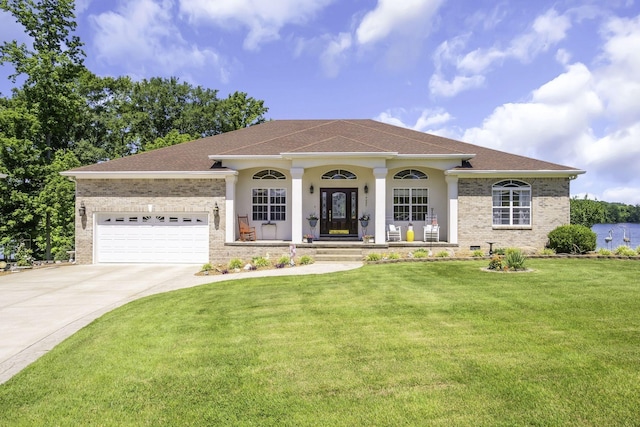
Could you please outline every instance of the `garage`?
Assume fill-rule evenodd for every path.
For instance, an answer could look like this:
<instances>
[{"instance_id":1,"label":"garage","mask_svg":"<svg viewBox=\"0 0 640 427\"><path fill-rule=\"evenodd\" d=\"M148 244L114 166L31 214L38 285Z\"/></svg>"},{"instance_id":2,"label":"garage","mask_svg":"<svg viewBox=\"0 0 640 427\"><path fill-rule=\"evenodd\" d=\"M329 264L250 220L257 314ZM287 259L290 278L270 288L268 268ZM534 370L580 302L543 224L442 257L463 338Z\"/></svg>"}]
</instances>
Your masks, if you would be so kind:
<instances>
[{"instance_id":1,"label":"garage","mask_svg":"<svg viewBox=\"0 0 640 427\"><path fill-rule=\"evenodd\" d=\"M95 260L100 263L186 263L199 264L209 262L209 236L208 215L204 213L162 213L144 214L134 213L128 214L118 213L116 214L98 214L96 218L95 249Z\"/></svg>"}]
</instances>

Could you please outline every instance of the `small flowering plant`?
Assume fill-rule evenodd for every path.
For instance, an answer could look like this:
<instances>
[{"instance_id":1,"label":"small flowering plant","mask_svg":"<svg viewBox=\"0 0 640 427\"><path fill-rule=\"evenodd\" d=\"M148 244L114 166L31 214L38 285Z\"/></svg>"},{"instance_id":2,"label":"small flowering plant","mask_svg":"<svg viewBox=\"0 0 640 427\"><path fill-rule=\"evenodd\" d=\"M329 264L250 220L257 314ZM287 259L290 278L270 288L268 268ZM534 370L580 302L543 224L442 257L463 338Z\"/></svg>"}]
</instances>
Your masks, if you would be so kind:
<instances>
[{"instance_id":1,"label":"small flowering plant","mask_svg":"<svg viewBox=\"0 0 640 427\"><path fill-rule=\"evenodd\" d=\"M307 220L318 220L318 217L316 213L314 212L315 213L310 213L308 217L307 216Z\"/></svg>"},{"instance_id":2,"label":"small flowering plant","mask_svg":"<svg viewBox=\"0 0 640 427\"><path fill-rule=\"evenodd\" d=\"M370 219L370 215L368 213L364 213L360 216L359 220L362 221L369 221Z\"/></svg>"},{"instance_id":3,"label":"small flowering plant","mask_svg":"<svg viewBox=\"0 0 640 427\"><path fill-rule=\"evenodd\" d=\"M311 234L304 234L303 237L305 239L312 239L315 237Z\"/></svg>"}]
</instances>

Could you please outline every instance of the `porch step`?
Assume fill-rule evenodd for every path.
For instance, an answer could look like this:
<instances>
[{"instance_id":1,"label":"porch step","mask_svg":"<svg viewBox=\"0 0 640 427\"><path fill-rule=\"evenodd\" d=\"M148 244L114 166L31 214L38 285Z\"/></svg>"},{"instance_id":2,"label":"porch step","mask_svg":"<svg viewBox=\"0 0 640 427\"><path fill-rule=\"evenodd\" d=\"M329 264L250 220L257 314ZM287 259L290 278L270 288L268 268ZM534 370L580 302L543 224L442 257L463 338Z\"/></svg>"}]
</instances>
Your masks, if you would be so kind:
<instances>
[{"instance_id":1,"label":"porch step","mask_svg":"<svg viewBox=\"0 0 640 427\"><path fill-rule=\"evenodd\" d=\"M316 252L315 261L320 262L326 261L329 262L335 262L339 261L344 262L358 262L362 261L363 257L362 249L358 248L350 248L328 247L318 247Z\"/></svg>"}]
</instances>

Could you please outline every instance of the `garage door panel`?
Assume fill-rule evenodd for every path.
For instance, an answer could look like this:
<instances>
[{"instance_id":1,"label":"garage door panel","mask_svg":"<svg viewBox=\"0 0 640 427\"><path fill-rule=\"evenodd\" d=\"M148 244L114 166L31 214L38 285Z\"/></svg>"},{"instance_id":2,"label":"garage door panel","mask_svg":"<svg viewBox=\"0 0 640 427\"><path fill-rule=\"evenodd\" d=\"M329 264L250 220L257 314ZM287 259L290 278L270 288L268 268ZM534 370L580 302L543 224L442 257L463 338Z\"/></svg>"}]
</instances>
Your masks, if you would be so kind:
<instances>
[{"instance_id":1,"label":"garage door panel","mask_svg":"<svg viewBox=\"0 0 640 427\"><path fill-rule=\"evenodd\" d=\"M95 238L97 262L106 263L208 263L209 239L208 214L175 214L163 213L152 215L122 214L103 214L98 217Z\"/></svg>"}]
</instances>

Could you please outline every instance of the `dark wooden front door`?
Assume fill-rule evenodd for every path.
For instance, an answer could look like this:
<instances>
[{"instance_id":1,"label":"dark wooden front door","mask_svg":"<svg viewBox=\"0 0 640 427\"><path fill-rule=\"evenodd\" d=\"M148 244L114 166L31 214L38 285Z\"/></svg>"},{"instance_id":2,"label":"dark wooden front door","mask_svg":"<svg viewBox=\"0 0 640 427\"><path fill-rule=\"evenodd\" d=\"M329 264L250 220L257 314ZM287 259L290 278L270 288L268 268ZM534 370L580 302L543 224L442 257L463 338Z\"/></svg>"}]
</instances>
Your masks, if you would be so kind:
<instances>
[{"instance_id":1,"label":"dark wooden front door","mask_svg":"<svg viewBox=\"0 0 640 427\"><path fill-rule=\"evenodd\" d=\"M321 207L320 218L320 235L323 237L358 237L358 219L357 221L358 209L357 203L358 197L358 188L321 188L320 193L320 203Z\"/></svg>"}]
</instances>

